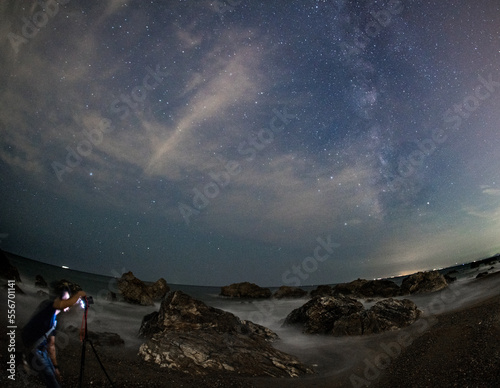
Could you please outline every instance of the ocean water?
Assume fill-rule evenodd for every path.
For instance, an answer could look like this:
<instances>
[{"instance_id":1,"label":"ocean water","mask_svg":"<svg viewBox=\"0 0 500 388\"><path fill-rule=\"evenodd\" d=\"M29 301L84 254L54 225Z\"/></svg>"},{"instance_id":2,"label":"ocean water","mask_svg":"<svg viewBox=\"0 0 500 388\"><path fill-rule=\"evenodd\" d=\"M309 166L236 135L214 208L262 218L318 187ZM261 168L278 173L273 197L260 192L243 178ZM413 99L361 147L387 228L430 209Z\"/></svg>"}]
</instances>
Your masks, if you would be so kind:
<instances>
[{"instance_id":1,"label":"ocean water","mask_svg":"<svg viewBox=\"0 0 500 388\"><path fill-rule=\"evenodd\" d=\"M395 332L375 336L353 337L330 337L306 335L294 328L283 328L282 323L286 316L294 309L304 304L309 298L286 300L241 300L219 297L220 288L169 284L172 290L180 290L207 304L230 312L241 318L266 326L277 333L281 339L274 344L279 349L297 356L304 362L314 366L317 372L325 376L329 376L352 373L367 359L380 353L382 344L394 341ZM16 295L16 317L20 327L26 322L42 299L36 295L39 288L34 285L35 276L41 274L48 283L55 280L67 279L80 285L95 300L89 309L88 324L89 331L118 333L124 340L126 346L138 349L143 340L138 338L137 334L144 316L159 309L159 301L153 306L138 306L119 301L111 302L106 299L108 291L117 292L116 279L110 276L105 276L64 269L12 255L8 255L13 265L17 267L23 282L18 284L25 293ZM500 295L500 281L484 283L474 280L478 273L490 269L491 266L476 268L467 265L456 267L458 280L441 292L423 295L404 296L414 301L423 312L420 327L417 323L403 330L413 337L421 334L419 330L425 330L433 320L434 315L449 311L494 295ZM75 305L68 313L60 315L59 323L64 327L70 325L80 327L83 309ZM376 302L361 300L367 309ZM490 272L500 271L500 264L496 262ZM395 279L399 284L402 279ZM440 271L446 273L450 269Z\"/></svg>"}]
</instances>

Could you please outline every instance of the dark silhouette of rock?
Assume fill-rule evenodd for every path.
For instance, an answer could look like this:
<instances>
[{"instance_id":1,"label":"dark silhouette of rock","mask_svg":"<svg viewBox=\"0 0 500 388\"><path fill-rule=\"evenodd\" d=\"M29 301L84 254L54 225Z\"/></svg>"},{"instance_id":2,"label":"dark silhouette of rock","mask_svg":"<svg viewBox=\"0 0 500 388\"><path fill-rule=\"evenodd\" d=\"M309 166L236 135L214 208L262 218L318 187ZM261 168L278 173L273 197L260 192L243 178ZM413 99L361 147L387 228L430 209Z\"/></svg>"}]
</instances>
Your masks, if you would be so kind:
<instances>
[{"instance_id":1,"label":"dark silhouette of rock","mask_svg":"<svg viewBox=\"0 0 500 388\"><path fill-rule=\"evenodd\" d=\"M106 300L112 302L113 302L117 301L117 297L116 293L112 292L113 291L108 291L106 296Z\"/></svg>"},{"instance_id":2,"label":"dark silhouette of rock","mask_svg":"<svg viewBox=\"0 0 500 388\"><path fill-rule=\"evenodd\" d=\"M476 277L476 279L478 279L486 276L490 273L486 272L483 272L479 273Z\"/></svg>"},{"instance_id":3,"label":"dark silhouette of rock","mask_svg":"<svg viewBox=\"0 0 500 388\"><path fill-rule=\"evenodd\" d=\"M447 287L448 285L443 275L442 275L437 271L432 271L428 272L419 272L411 275L405 278L402 283L401 288L402 295L411 294L415 294L433 292L441 290Z\"/></svg>"},{"instance_id":4,"label":"dark silhouette of rock","mask_svg":"<svg viewBox=\"0 0 500 388\"><path fill-rule=\"evenodd\" d=\"M145 361L158 363L161 367L166 367L193 375L204 375L215 372L227 372L255 376L293 377L312 372L310 368L302 364L294 357L272 347L270 342L276 339L277 335L265 327L240 319L228 312L208 306L180 291L168 293L162 301L160 310L144 317L139 333L148 339L139 349L139 355Z\"/></svg>"},{"instance_id":5,"label":"dark silhouette of rock","mask_svg":"<svg viewBox=\"0 0 500 388\"><path fill-rule=\"evenodd\" d=\"M421 313L413 302L407 299L397 300L390 298L378 302L370 309L366 313L363 323L363 334L374 334L386 331L390 331L405 327L416 321L419 317Z\"/></svg>"},{"instance_id":6,"label":"dark silhouette of rock","mask_svg":"<svg viewBox=\"0 0 500 388\"><path fill-rule=\"evenodd\" d=\"M0 250L0 277L4 278L8 280L14 280L17 282L21 283L22 281L18 271L16 267L13 266L4 251Z\"/></svg>"},{"instance_id":7,"label":"dark silhouette of rock","mask_svg":"<svg viewBox=\"0 0 500 388\"><path fill-rule=\"evenodd\" d=\"M450 284L456 281L457 279L457 277L452 276L448 274L445 274L444 277L447 283Z\"/></svg>"},{"instance_id":8,"label":"dark silhouette of rock","mask_svg":"<svg viewBox=\"0 0 500 388\"><path fill-rule=\"evenodd\" d=\"M166 280L162 278L160 278L154 283L150 286L150 291L151 295L154 300L158 299L162 299L170 290L169 286L167 284Z\"/></svg>"},{"instance_id":9,"label":"dark silhouette of rock","mask_svg":"<svg viewBox=\"0 0 500 388\"><path fill-rule=\"evenodd\" d=\"M386 299L377 303L370 310L365 310L362 304L356 300L342 295L334 296L316 297L299 308L292 311L285 320L284 326L297 325L301 327L303 332L311 334L325 334L337 336L374 334L390 330L395 330L410 325L420 316L420 312L414 303L409 300Z\"/></svg>"},{"instance_id":10,"label":"dark silhouette of rock","mask_svg":"<svg viewBox=\"0 0 500 388\"><path fill-rule=\"evenodd\" d=\"M121 278L118 281L118 288L125 301L132 304L138 304L146 306L154 305L154 299L158 299L164 297L169 290L165 280L164 279L160 279L155 283L151 285L147 285L142 281L134 276L132 272L128 272L123 274Z\"/></svg>"},{"instance_id":11,"label":"dark silhouette of rock","mask_svg":"<svg viewBox=\"0 0 500 388\"><path fill-rule=\"evenodd\" d=\"M355 299L341 295L333 296L315 297L300 307L292 311L285 319L284 325L300 325L305 333L316 334L332 334L336 321L343 317L362 312L364 309L362 304Z\"/></svg>"},{"instance_id":12,"label":"dark silhouette of rock","mask_svg":"<svg viewBox=\"0 0 500 388\"><path fill-rule=\"evenodd\" d=\"M356 297L357 298L369 298L380 297L384 298L395 297L401 295L400 287L392 281L385 279L373 280L358 279L349 283L344 283L336 285L333 289L333 295L339 294Z\"/></svg>"},{"instance_id":13,"label":"dark silhouette of rock","mask_svg":"<svg viewBox=\"0 0 500 388\"><path fill-rule=\"evenodd\" d=\"M89 338L95 346L104 346L108 347L123 346L125 342L117 333L103 332L95 332L88 330L87 333ZM62 330L76 337L81 329L71 325L66 328Z\"/></svg>"},{"instance_id":14,"label":"dark silhouette of rock","mask_svg":"<svg viewBox=\"0 0 500 388\"><path fill-rule=\"evenodd\" d=\"M278 299L287 298L301 298L307 296L308 292L297 287L281 286L273 295L273 297Z\"/></svg>"},{"instance_id":15,"label":"dark silhouette of rock","mask_svg":"<svg viewBox=\"0 0 500 388\"><path fill-rule=\"evenodd\" d=\"M221 287L221 291L220 295L223 296L235 298L248 298L255 299L270 298L272 294L268 288L263 288L253 283L245 282L240 283L235 283L228 286Z\"/></svg>"},{"instance_id":16,"label":"dark silhouette of rock","mask_svg":"<svg viewBox=\"0 0 500 388\"><path fill-rule=\"evenodd\" d=\"M333 289L331 286L327 285L319 285L316 289L311 291L310 294L311 297L324 296L332 296L333 294Z\"/></svg>"},{"instance_id":17,"label":"dark silhouette of rock","mask_svg":"<svg viewBox=\"0 0 500 388\"><path fill-rule=\"evenodd\" d=\"M471 263L470 266L471 269L478 268L482 265L490 265L496 263L499 257L500 257L500 253L494 256L484 259L476 261Z\"/></svg>"},{"instance_id":18,"label":"dark silhouette of rock","mask_svg":"<svg viewBox=\"0 0 500 388\"><path fill-rule=\"evenodd\" d=\"M36 275L35 280L35 287L48 288L48 284L47 283L42 276L43 275Z\"/></svg>"}]
</instances>

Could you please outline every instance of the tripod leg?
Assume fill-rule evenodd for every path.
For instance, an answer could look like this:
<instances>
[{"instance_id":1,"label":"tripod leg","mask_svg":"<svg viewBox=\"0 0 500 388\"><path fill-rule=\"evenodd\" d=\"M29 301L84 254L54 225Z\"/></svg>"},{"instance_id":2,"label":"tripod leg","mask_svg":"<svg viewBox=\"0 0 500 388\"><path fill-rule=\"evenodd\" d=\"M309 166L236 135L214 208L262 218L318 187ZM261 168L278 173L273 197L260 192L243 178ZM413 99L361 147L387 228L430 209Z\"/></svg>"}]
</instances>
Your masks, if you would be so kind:
<instances>
[{"instance_id":1,"label":"tripod leg","mask_svg":"<svg viewBox=\"0 0 500 388\"><path fill-rule=\"evenodd\" d=\"M87 339L84 339L82 344L81 363L79 381L79 387L81 388L82 386L84 370L85 360L86 343Z\"/></svg>"},{"instance_id":2,"label":"tripod leg","mask_svg":"<svg viewBox=\"0 0 500 388\"><path fill-rule=\"evenodd\" d=\"M114 387L114 385L111 379L107 373L101 361L93 344L91 340L89 338L88 340L99 364L102 370L106 376L112 387Z\"/></svg>"}]
</instances>

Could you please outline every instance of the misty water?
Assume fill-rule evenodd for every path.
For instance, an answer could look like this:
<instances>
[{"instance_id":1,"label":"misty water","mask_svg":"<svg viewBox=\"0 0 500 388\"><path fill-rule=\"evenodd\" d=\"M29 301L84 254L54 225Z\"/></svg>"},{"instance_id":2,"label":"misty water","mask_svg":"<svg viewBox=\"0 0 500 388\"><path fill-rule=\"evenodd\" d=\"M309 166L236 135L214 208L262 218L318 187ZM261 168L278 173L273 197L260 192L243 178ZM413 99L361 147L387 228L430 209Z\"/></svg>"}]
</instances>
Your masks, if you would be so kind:
<instances>
[{"instance_id":1,"label":"misty water","mask_svg":"<svg viewBox=\"0 0 500 388\"><path fill-rule=\"evenodd\" d=\"M260 324L276 332L280 338L274 345L278 349L297 356L303 362L315 367L316 375L329 376L344 374L360 373L366 361L375 359L381 352L390 353L391 344L406 341L406 346L437 322L436 315L466 306L500 293L500 282L482 282L475 279L478 273L484 271L484 267L472 269L468 265L459 268L458 279L445 290L436 293L401 297L396 299L408 298L413 301L423 313L419 321L412 325L399 331L367 336L341 337L332 337L321 335L307 335L294 328L282 326L283 320L292 310L302 306L309 298L286 300L269 299L263 300L242 300L219 297L220 287L169 285L172 290L181 290L211 306L230 312L242 319ZM125 346L136 350L144 341L137 336L143 316L159 309L160 303L156 302L154 306L143 306L133 305L120 301L111 302L106 299L108 291L117 292L115 277L85 273L64 269L13 256L12 262L20 271L22 281L19 285L26 295L17 294L17 318L20 325L27 320L43 298L35 295L41 288L35 287L34 279L37 274L41 274L48 283L55 280L66 279L78 284L95 300L88 313L89 331L117 333L125 342ZM67 313L60 315L59 324L63 327L72 326L81 327L83 309L75 306ZM370 308L378 300L360 300L366 308ZM496 263L493 267L487 266L490 273L500 271L500 264Z\"/></svg>"}]
</instances>

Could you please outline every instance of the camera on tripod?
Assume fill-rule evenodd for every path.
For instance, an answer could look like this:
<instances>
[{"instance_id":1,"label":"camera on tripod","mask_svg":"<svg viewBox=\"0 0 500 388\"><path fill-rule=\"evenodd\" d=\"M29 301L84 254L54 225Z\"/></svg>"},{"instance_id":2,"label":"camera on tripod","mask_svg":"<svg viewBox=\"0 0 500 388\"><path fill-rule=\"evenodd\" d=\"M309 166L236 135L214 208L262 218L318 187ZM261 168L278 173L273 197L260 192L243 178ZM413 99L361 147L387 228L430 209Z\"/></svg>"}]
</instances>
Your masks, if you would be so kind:
<instances>
[{"instance_id":1,"label":"camera on tripod","mask_svg":"<svg viewBox=\"0 0 500 388\"><path fill-rule=\"evenodd\" d=\"M80 298L80 304L83 309L88 308L88 305L93 304L94 304L93 297L91 296L86 296L82 298Z\"/></svg>"}]
</instances>

